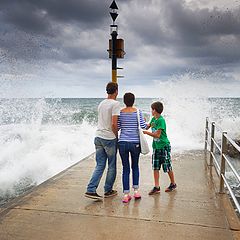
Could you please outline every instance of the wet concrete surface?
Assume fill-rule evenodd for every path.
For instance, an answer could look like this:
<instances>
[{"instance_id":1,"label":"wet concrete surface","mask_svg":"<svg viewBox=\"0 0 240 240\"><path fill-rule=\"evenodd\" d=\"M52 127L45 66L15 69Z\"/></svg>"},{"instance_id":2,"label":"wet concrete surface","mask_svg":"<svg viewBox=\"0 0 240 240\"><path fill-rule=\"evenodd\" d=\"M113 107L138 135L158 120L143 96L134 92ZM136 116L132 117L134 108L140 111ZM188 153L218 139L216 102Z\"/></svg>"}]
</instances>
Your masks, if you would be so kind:
<instances>
[{"instance_id":1,"label":"wet concrete surface","mask_svg":"<svg viewBox=\"0 0 240 240\"><path fill-rule=\"evenodd\" d=\"M173 159L173 165L178 189L170 193L165 193L164 189L168 186L169 180L167 174L161 173L161 194L149 197L148 192L153 186L153 177L151 167L151 156L142 156L140 160L140 189L143 199L124 204L122 203L121 162L118 157L118 171L115 188L118 192L117 196L98 201L84 197L86 187L95 165L95 160L93 155L45 182L26 195L15 200L0 211L0 240L19 239L100 239L122 239L126 238L137 239L208 239L229 240L238 235L236 231L232 232L226 217L225 209L221 200L222 196L218 194L211 174L206 166L203 151L191 151L180 154L174 154ZM104 175L97 193L103 196L103 185L105 177Z\"/></svg>"}]
</instances>

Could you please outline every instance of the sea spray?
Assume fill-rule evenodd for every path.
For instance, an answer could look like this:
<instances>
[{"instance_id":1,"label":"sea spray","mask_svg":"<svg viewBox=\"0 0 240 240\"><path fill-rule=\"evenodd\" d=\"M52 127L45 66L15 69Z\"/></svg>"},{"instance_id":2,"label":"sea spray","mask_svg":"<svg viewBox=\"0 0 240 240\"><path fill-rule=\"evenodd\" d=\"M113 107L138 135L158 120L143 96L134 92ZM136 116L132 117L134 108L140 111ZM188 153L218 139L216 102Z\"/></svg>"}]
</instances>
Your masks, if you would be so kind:
<instances>
[{"instance_id":1,"label":"sea spray","mask_svg":"<svg viewBox=\"0 0 240 240\"><path fill-rule=\"evenodd\" d=\"M94 136L95 128L90 126L85 121L79 126L41 126L41 128L37 125L30 125L1 126L1 131L3 134L0 139L0 192L0 196L8 195L10 196L16 194L16 190L21 192L21 188L25 188L23 182L26 182L28 186L31 185L36 185L40 183L64 169L79 161L94 151L93 136Z\"/></svg>"},{"instance_id":2,"label":"sea spray","mask_svg":"<svg viewBox=\"0 0 240 240\"><path fill-rule=\"evenodd\" d=\"M79 161L94 151L94 147L93 140L96 126L85 120L84 115L77 125L74 118L71 123L72 114L81 114L81 103L78 109L73 110L70 105L64 109L58 106L62 104L60 100L50 100L51 104L46 99L15 99L7 100L5 99L1 101L2 123L0 127L0 204L5 202L8 199L20 194L32 186L37 185L66 168ZM62 113L70 115L63 124Z\"/></svg>"},{"instance_id":3,"label":"sea spray","mask_svg":"<svg viewBox=\"0 0 240 240\"><path fill-rule=\"evenodd\" d=\"M94 151L94 146L93 141L96 128L97 118L97 106L102 99L0 99L0 201L3 203L8 199L18 195L35 185L39 184L69 166L77 162ZM151 117L151 111L150 106L153 101L160 100L164 103L164 110L163 114L167 122L167 132L172 145L172 153L192 149L203 149L204 143L204 137L205 117L209 117L222 125L225 130L237 136L240 131L239 119L240 99L232 99L208 98L201 95L197 96L184 94L180 95L177 94L178 88L173 84L171 91L173 95L151 99L136 99L136 106L143 110L145 117L149 120ZM118 99L123 107L122 99ZM149 143L151 144L152 139L148 138Z\"/></svg>"}]
</instances>

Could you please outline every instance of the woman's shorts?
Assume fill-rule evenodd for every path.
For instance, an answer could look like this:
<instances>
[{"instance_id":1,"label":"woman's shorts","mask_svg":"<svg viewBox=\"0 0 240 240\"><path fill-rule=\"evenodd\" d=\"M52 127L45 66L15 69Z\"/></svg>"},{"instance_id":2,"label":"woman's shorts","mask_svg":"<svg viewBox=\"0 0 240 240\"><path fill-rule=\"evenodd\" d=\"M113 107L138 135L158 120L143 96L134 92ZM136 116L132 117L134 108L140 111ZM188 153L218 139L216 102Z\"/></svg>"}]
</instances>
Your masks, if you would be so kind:
<instances>
[{"instance_id":1,"label":"woman's shorts","mask_svg":"<svg viewBox=\"0 0 240 240\"><path fill-rule=\"evenodd\" d=\"M166 145L163 149L155 149L153 150L152 159L152 169L155 170L160 170L162 164L163 171L166 172L172 171L171 154L171 147L170 145Z\"/></svg>"}]
</instances>

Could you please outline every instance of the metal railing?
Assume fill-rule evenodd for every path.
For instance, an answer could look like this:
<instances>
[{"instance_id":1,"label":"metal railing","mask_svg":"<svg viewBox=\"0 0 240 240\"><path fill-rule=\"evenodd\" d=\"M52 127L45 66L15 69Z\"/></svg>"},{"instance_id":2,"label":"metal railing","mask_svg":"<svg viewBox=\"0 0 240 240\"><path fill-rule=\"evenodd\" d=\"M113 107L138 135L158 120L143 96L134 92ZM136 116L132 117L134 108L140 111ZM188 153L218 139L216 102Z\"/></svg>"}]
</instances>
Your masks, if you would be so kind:
<instances>
[{"instance_id":1,"label":"metal railing","mask_svg":"<svg viewBox=\"0 0 240 240\"><path fill-rule=\"evenodd\" d=\"M233 201L239 213L240 213L240 206L239 202L234 193L231 187L229 182L226 177L226 164L234 175L240 185L240 177L238 173L230 161L228 155L227 157L228 144L229 144L238 152L240 157L240 146L236 144L236 142L230 138L227 134L228 133L224 131L214 122L210 122L208 118L206 118L205 137L205 143L204 148L206 152L209 151L210 153L209 166L214 166L217 173L220 179L220 187L219 191L220 193L224 193L225 188L224 187L226 186ZM219 153L220 159L220 164L217 160L217 158L216 149ZM217 140L216 135L217 132L221 134L219 141ZM211 128L209 128L210 126L211 124Z\"/></svg>"}]
</instances>

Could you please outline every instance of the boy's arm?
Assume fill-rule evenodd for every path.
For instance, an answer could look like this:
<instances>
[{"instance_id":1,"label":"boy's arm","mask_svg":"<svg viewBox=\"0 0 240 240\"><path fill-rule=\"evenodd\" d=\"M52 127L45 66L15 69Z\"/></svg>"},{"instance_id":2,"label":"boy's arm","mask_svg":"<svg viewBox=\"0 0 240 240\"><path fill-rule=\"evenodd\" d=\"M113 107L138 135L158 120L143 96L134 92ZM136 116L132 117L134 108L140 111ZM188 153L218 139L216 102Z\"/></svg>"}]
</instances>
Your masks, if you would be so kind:
<instances>
[{"instance_id":1,"label":"boy's arm","mask_svg":"<svg viewBox=\"0 0 240 240\"><path fill-rule=\"evenodd\" d=\"M151 125L146 123L146 130L148 130L151 126Z\"/></svg>"},{"instance_id":2,"label":"boy's arm","mask_svg":"<svg viewBox=\"0 0 240 240\"><path fill-rule=\"evenodd\" d=\"M148 135L154 138L160 138L161 132L163 130L160 129L154 132L154 133L144 130L143 129L143 133Z\"/></svg>"}]
</instances>

